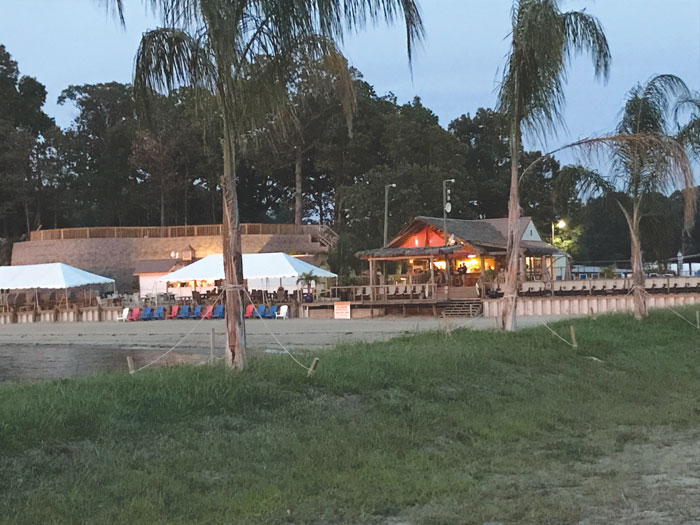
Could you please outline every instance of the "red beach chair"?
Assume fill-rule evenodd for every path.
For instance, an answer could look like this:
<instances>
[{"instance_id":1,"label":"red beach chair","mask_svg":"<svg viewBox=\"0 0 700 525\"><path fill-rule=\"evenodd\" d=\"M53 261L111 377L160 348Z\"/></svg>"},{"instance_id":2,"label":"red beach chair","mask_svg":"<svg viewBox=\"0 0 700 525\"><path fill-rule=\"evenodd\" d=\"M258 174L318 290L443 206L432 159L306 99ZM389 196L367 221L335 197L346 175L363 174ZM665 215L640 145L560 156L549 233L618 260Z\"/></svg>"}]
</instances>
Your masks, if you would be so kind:
<instances>
[{"instance_id":1,"label":"red beach chair","mask_svg":"<svg viewBox=\"0 0 700 525\"><path fill-rule=\"evenodd\" d=\"M212 305L208 305L207 304L206 309L201 318L202 319L211 319L212 317L214 306Z\"/></svg>"},{"instance_id":2,"label":"red beach chair","mask_svg":"<svg viewBox=\"0 0 700 525\"><path fill-rule=\"evenodd\" d=\"M179 307L177 305L173 305L170 313L166 314L166 319L175 319L177 316Z\"/></svg>"},{"instance_id":3,"label":"red beach chair","mask_svg":"<svg viewBox=\"0 0 700 525\"><path fill-rule=\"evenodd\" d=\"M252 318L254 310L254 305L252 304L250 304L246 306L244 317L248 319Z\"/></svg>"},{"instance_id":4,"label":"red beach chair","mask_svg":"<svg viewBox=\"0 0 700 525\"><path fill-rule=\"evenodd\" d=\"M128 318L129 321L138 321L139 319L140 308L136 307L138 308L132 308L131 313Z\"/></svg>"}]
</instances>

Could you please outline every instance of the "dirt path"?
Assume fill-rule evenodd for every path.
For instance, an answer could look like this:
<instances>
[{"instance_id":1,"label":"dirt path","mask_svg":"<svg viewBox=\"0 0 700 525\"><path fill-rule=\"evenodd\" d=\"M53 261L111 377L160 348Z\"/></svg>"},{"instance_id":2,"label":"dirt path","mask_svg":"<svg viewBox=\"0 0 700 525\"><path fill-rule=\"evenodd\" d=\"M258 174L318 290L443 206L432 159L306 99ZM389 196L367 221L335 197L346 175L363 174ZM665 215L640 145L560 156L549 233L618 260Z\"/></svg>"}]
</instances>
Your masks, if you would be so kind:
<instances>
[{"instance_id":1,"label":"dirt path","mask_svg":"<svg viewBox=\"0 0 700 525\"><path fill-rule=\"evenodd\" d=\"M700 431L680 433L669 429L653 432L646 443L627 443L621 451L604 457L589 467L583 468L581 474L588 477L581 487L573 493L582 506L582 525L610 523L627 524L700 524Z\"/></svg>"}]
</instances>

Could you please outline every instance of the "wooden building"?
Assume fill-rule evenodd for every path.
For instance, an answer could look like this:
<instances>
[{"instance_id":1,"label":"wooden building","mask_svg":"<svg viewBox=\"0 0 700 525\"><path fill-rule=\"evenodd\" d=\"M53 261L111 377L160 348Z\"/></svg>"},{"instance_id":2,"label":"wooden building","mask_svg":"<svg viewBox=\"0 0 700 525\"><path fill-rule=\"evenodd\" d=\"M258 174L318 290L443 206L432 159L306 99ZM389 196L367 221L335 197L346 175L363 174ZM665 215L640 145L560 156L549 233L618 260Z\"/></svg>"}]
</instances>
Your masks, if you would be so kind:
<instances>
[{"instance_id":1,"label":"wooden building","mask_svg":"<svg viewBox=\"0 0 700 525\"><path fill-rule=\"evenodd\" d=\"M358 252L357 256L368 261L373 301L381 301L381 290L390 285L421 285L422 298L434 302L484 298L498 288L497 283L503 279L506 256L507 218L471 220L449 219L445 223L442 218L420 216L415 218L382 248ZM521 251L520 266L521 280L548 281L567 278L569 274L569 261L564 252L543 241L530 217L522 217L520 221ZM394 270L383 271L387 264Z\"/></svg>"}]
</instances>

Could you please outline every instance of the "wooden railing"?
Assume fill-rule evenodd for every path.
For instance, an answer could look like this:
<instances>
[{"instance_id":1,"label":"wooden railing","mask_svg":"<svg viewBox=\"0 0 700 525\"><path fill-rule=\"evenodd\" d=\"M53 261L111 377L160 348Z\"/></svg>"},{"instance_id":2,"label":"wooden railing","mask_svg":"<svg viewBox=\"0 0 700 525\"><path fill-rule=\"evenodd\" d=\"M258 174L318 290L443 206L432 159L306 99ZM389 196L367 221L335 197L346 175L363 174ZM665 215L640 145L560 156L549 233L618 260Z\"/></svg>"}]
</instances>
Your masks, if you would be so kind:
<instances>
[{"instance_id":1,"label":"wooden railing","mask_svg":"<svg viewBox=\"0 0 700 525\"><path fill-rule=\"evenodd\" d=\"M579 280L566 280L545 282L541 281L524 281L519 284L519 294L523 296L556 296L579 295L604 295L627 294L631 292L633 283L631 278L600 278L602 279ZM647 293L695 293L700 292L700 277L696 276L692 277L650 277L645 279L644 284ZM504 291L504 283L486 283L485 287L498 296L502 295Z\"/></svg>"},{"instance_id":2,"label":"wooden railing","mask_svg":"<svg viewBox=\"0 0 700 525\"><path fill-rule=\"evenodd\" d=\"M314 301L325 302L331 302L346 301L369 304L374 303L415 303L426 302L431 303L443 298L439 297L439 287L434 284L416 284L414 285L400 285L346 286L333 287L327 290L314 294Z\"/></svg>"},{"instance_id":3,"label":"wooden railing","mask_svg":"<svg viewBox=\"0 0 700 525\"><path fill-rule=\"evenodd\" d=\"M164 238L179 237L220 236L222 232L222 225L216 224L214 225L204 225L153 227L99 227L69 228L46 230L35 230L30 233L29 240L33 241L75 239L125 238ZM310 235L313 240L329 247L334 245L337 235L331 228L325 225L308 225L253 223L243 223L241 227L241 235Z\"/></svg>"}]
</instances>

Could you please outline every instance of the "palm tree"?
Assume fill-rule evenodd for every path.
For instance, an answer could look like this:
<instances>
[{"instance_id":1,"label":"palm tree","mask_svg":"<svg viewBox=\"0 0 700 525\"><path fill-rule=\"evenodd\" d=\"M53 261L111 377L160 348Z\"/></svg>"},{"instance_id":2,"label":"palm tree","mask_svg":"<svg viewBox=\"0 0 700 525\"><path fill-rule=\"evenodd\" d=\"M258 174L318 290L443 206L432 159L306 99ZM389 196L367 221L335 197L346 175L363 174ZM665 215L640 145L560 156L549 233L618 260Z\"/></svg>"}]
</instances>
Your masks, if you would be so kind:
<instances>
[{"instance_id":1,"label":"palm tree","mask_svg":"<svg viewBox=\"0 0 700 525\"><path fill-rule=\"evenodd\" d=\"M501 324L504 329L511 331L516 330L516 312L520 253L519 156L521 150L523 126L542 135L552 131L561 117L561 110L564 100L564 85L567 67L573 56L586 52L592 56L596 77L607 77L611 60L607 40L597 19L583 12L576 11L561 13L555 0L519 0L514 4L512 20L511 48L498 96L498 109L507 116L510 127L511 175L508 224L507 253L507 270Z\"/></svg>"},{"instance_id":2,"label":"palm tree","mask_svg":"<svg viewBox=\"0 0 700 525\"><path fill-rule=\"evenodd\" d=\"M241 305L243 284L240 227L236 191L236 152L251 141L255 141L260 124L287 111L285 85L295 56L301 54L314 58L333 57L336 47L328 44L341 39L346 31L363 27L366 22L393 21L402 15L405 23L409 63L415 43L424 36L417 0L230 0L145 0L160 16L163 27L144 34L137 56L134 85L142 95L152 91L167 91L182 85L189 85L215 95L223 124L222 140L224 164L221 180L224 214L224 267L227 286L226 300L228 345L225 359L230 366L242 369L245 365L245 331ZM123 0L100 0L114 8L123 23ZM310 38L316 34L323 38Z\"/></svg>"},{"instance_id":3,"label":"palm tree","mask_svg":"<svg viewBox=\"0 0 700 525\"><path fill-rule=\"evenodd\" d=\"M316 277L312 271L304 272L300 274L297 280L297 285L301 284L307 288L307 292L309 293L311 292L311 288L315 281Z\"/></svg>"},{"instance_id":4,"label":"palm tree","mask_svg":"<svg viewBox=\"0 0 700 525\"><path fill-rule=\"evenodd\" d=\"M616 131L618 140L612 147L612 170L606 177L591 173L579 182L582 193L600 191L611 194L622 191L628 198L625 202L615 199L628 224L631 242L631 259L635 318L641 319L647 315L647 308L641 245L640 224L643 217L653 211L654 193L666 193L672 189L680 188L683 192L684 208L684 232L690 231L694 223L696 202L694 178L684 147L697 148L697 136L693 130L697 127L696 118L691 120L674 135L671 115L678 106L691 100L689 90L681 79L673 75L658 75L643 84L638 84L629 92L621 118Z\"/></svg>"}]
</instances>

